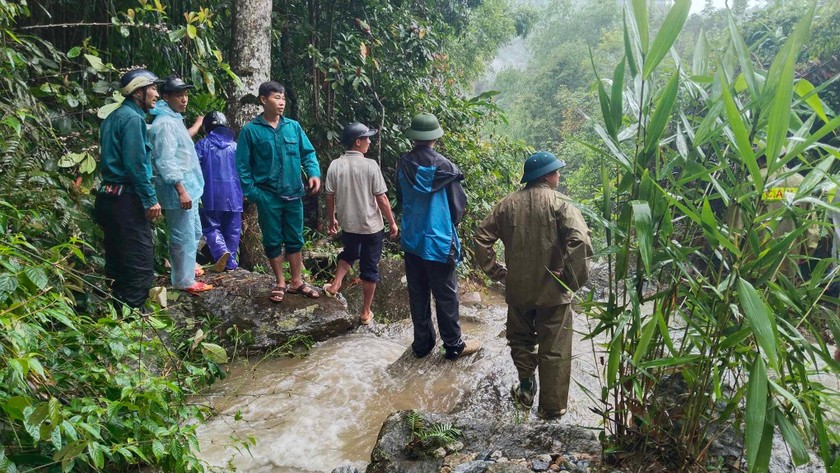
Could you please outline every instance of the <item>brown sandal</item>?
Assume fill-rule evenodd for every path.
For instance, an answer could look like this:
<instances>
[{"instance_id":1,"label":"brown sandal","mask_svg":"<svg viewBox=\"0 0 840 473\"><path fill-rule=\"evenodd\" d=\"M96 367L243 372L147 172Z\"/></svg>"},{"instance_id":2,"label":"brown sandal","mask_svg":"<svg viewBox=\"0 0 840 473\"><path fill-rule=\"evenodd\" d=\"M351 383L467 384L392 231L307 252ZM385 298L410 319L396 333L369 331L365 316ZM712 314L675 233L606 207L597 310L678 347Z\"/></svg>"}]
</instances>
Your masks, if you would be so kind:
<instances>
[{"instance_id":1,"label":"brown sandal","mask_svg":"<svg viewBox=\"0 0 840 473\"><path fill-rule=\"evenodd\" d=\"M300 294L308 298L313 299L317 299L320 297L320 293L315 289L311 286L304 282L296 288L289 288L287 293L294 294Z\"/></svg>"},{"instance_id":2,"label":"brown sandal","mask_svg":"<svg viewBox=\"0 0 840 473\"><path fill-rule=\"evenodd\" d=\"M275 285L272 289L270 293L269 298L272 302L279 303L283 302L287 290L288 289L284 286Z\"/></svg>"}]
</instances>

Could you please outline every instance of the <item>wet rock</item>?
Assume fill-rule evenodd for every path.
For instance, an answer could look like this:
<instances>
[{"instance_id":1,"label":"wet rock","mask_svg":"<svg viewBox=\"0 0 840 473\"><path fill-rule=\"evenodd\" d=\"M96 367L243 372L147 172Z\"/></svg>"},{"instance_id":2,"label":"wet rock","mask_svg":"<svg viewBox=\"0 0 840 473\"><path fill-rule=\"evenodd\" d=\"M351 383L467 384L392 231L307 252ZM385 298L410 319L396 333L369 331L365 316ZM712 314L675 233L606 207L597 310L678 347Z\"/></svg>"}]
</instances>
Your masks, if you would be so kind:
<instances>
[{"instance_id":1,"label":"wet rock","mask_svg":"<svg viewBox=\"0 0 840 473\"><path fill-rule=\"evenodd\" d=\"M427 473L439 471L443 464L443 458L422 457L418 459L417 452L411 447L415 444L406 419L409 411L399 411L389 416L383 424L371 455L371 462L366 469L366 473ZM435 415L421 415L424 422L428 424L438 421Z\"/></svg>"},{"instance_id":2,"label":"wet rock","mask_svg":"<svg viewBox=\"0 0 840 473\"><path fill-rule=\"evenodd\" d=\"M540 472L548 471L549 463L541 460L532 460L531 463L531 468L533 471Z\"/></svg>"},{"instance_id":3,"label":"wet rock","mask_svg":"<svg viewBox=\"0 0 840 473\"><path fill-rule=\"evenodd\" d=\"M359 323L357 317L348 314L344 307L334 299L323 297L310 299L298 294L286 294L283 303L275 303L268 300L269 293L274 284L274 276L238 270L219 274L210 274L200 279L215 286L213 290L193 296L181 291L170 291L170 314L189 331L206 320L212 320L217 324L216 330L225 345L244 347L253 352L266 352L282 346L297 337L307 337L313 341L321 341L346 333Z\"/></svg>"},{"instance_id":4,"label":"wet rock","mask_svg":"<svg viewBox=\"0 0 840 473\"><path fill-rule=\"evenodd\" d=\"M486 473L531 473L532 470L522 465L508 462L498 462L492 464L487 468Z\"/></svg>"},{"instance_id":5,"label":"wet rock","mask_svg":"<svg viewBox=\"0 0 840 473\"><path fill-rule=\"evenodd\" d=\"M482 461L470 461L472 462L462 464L453 469L453 473L485 473L490 465L490 462Z\"/></svg>"},{"instance_id":6,"label":"wet rock","mask_svg":"<svg viewBox=\"0 0 840 473\"><path fill-rule=\"evenodd\" d=\"M460 296L460 301L461 305L475 306L479 306L481 304L482 300L480 293L476 291L472 291L464 294Z\"/></svg>"},{"instance_id":7,"label":"wet rock","mask_svg":"<svg viewBox=\"0 0 840 473\"><path fill-rule=\"evenodd\" d=\"M331 473L362 473L355 467L353 467L345 465L345 466L338 467L332 470Z\"/></svg>"}]
</instances>

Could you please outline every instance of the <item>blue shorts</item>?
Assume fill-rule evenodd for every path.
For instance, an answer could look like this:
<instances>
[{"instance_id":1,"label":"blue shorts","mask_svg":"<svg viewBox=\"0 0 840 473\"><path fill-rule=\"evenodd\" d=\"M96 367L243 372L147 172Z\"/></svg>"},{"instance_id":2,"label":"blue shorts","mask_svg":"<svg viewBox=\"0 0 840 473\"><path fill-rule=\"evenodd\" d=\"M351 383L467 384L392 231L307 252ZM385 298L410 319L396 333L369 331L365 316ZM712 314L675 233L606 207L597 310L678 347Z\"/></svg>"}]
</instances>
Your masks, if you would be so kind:
<instances>
[{"instance_id":1,"label":"blue shorts","mask_svg":"<svg viewBox=\"0 0 840 473\"><path fill-rule=\"evenodd\" d=\"M384 230L371 234L360 234L345 232L342 233L342 241L344 248L337 258L347 262L352 266L355 261L359 259L360 275L361 280L377 283L380 279L378 269L378 265L382 252L384 236Z\"/></svg>"}]
</instances>

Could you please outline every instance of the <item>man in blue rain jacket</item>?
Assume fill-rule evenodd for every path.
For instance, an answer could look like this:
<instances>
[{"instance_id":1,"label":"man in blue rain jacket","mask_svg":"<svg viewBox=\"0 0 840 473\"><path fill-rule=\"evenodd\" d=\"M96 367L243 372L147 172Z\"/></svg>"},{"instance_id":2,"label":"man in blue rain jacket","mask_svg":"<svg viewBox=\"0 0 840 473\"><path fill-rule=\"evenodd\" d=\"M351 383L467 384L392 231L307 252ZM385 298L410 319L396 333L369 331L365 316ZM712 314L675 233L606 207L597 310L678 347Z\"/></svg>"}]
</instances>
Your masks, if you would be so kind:
<instances>
[{"instance_id":1,"label":"man in blue rain jacket","mask_svg":"<svg viewBox=\"0 0 840 473\"><path fill-rule=\"evenodd\" d=\"M195 147L203 173L205 185L200 214L203 235L214 261L221 266L224 262L226 270L235 270L238 266L236 259L240 238L243 207L243 196L236 167L236 154L237 144L232 130L227 127L227 119L221 112L215 111L204 116L202 127L207 136L198 142Z\"/></svg>"},{"instance_id":2,"label":"man in blue rain jacket","mask_svg":"<svg viewBox=\"0 0 840 473\"><path fill-rule=\"evenodd\" d=\"M434 294L438 325L447 360L452 360L478 351L481 343L477 340L462 340L461 335L456 267L461 259L461 247L456 227L463 217L466 204L466 196L460 182L465 178L456 165L434 150L437 139L444 134L434 114L422 113L413 118L411 127L404 135L415 142L412 150L401 156L397 164L397 193L402 206L401 226L402 230L401 246L405 254L405 265L414 333L412 348L414 355L419 358L425 357L435 348L436 340L431 314L430 296Z\"/></svg>"}]
</instances>

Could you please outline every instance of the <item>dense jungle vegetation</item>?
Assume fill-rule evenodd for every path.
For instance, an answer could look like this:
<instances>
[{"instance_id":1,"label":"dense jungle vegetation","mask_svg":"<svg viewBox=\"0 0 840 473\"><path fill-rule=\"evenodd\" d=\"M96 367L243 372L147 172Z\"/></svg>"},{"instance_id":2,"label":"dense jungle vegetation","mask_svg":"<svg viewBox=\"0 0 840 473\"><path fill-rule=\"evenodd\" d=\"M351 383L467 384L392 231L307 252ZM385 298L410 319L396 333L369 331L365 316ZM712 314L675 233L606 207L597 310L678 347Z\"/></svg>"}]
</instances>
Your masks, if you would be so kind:
<instances>
[{"instance_id":1,"label":"dense jungle vegetation","mask_svg":"<svg viewBox=\"0 0 840 473\"><path fill-rule=\"evenodd\" d=\"M356 119L381 129L381 139L371 149L390 182L397 157L409 144L401 135L415 112L433 111L446 131L441 150L465 171L470 213L461 230L468 243L472 230L500 197L518 187L522 159L535 149L550 149L567 161L563 190L582 204L611 277L605 301L580 293L580 302L610 341L599 394L605 426L602 437L608 461L620 462L632 451L670 471L696 471L716 462L707 448L722 431L744 429L748 471L766 471L774 432L780 432L795 462L821 461L830 473L840 472L839 395L813 375L840 371L826 342L840 340L836 295L830 290L839 272L827 249L817 256L802 247L807 228L831 235L829 195L837 185L840 96L840 6L835 2L770 2L758 6L734 0L729 11L707 7L689 16L689 0L605 2L560 0L520 3L504 0L292 1L274 3L271 15L271 76L288 86L288 115L300 121L315 145L323 168L340 152L336 137L345 123ZM149 464L166 471L202 471L194 429L208 412L188 398L222 375L226 354L213 340L211 327L201 320L188 331L177 329L164 310L144 318L112 309L102 276L101 236L91 217L101 118L120 99L115 87L121 72L142 64L162 76L179 74L198 86L186 119L226 106L241 73L230 66L233 12L240 0L0 1L0 360L0 471L125 471ZM761 200L765 190L795 172L806 177L795 195L771 209ZM515 39L526 46L523 66L487 72L500 47ZM782 219L794 219L797 229L780 236L773 232Z\"/></svg>"}]
</instances>

